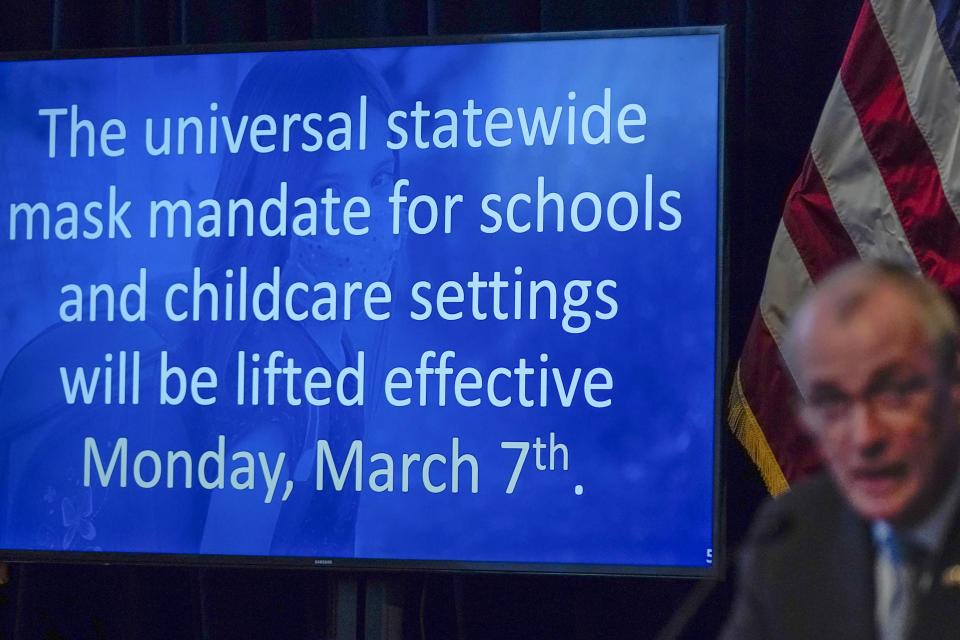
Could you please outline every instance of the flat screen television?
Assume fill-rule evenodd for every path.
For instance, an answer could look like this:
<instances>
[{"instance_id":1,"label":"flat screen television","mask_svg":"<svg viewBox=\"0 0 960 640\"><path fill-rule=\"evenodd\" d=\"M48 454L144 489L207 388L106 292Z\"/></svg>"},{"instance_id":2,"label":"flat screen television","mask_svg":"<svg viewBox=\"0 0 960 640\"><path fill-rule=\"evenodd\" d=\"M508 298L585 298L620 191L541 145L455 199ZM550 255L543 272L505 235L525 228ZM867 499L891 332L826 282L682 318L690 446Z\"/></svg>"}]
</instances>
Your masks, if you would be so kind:
<instances>
[{"instance_id":1,"label":"flat screen television","mask_svg":"<svg viewBox=\"0 0 960 640\"><path fill-rule=\"evenodd\" d=\"M712 575L719 553L719 394L724 352L722 186L723 30L697 29L289 45L270 49L111 52L4 60L0 67L0 556L8 559L627 574Z\"/></svg>"}]
</instances>

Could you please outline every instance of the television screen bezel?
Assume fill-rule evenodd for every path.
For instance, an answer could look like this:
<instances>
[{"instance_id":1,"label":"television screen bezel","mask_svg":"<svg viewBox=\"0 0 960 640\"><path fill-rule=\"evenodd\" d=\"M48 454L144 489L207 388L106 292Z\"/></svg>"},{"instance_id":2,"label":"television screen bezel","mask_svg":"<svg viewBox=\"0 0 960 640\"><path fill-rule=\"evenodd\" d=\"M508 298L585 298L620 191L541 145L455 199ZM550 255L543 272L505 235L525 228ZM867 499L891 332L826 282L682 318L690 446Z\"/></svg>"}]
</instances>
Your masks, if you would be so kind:
<instances>
[{"instance_id":1,"label":"television screen bezel","mask_svg":"<svg viewBox=\"0 0 960 640\"><path fill-rule=\"evenodd\" d=\"M714 420L713 466L712 563L704 567L685 566L437 560L236 555L22 550L18 549L0 549L0 561L88 564L165 565L227 567L321 569L326 571L403 572L430 572L698 578L719 579L724 575L727 561L724 528L725 495L722 468L724 453L723 408L727 385L728 299L728 231L725 213L726 190L725 127L727 49L725 25L707 26L527 33L353 38L274 42L184 44L171 46L41 50L0 52L0 62L12 62L270 52L307 50L358 49L577 40L713 35L718 37L717 148L717 236L716 240Z\"/></svg>"}]
</instances>

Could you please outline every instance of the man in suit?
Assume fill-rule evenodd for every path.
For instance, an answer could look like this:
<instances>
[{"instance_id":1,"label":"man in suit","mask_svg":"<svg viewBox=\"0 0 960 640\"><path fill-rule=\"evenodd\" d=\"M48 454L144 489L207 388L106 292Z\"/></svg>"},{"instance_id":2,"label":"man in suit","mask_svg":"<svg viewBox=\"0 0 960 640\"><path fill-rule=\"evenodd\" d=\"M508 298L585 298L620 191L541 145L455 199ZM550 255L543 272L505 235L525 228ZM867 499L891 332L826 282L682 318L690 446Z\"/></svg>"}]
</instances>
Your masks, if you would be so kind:
<instances>
[{"instance_id":1,"label":"man in suit","mask_svg":"<svg viewBox=\"0 0 960 640\"><path fill-rule=\"evenodd\" d=\"M757 638L828 638L893 640L960 637L960 378L958 374L958 323L951 304L935 286L896 265L860 262L842 268L824 280L794 316L783 354L800 390L796 408L802 425L821 453L828 472L801 483L761 508L740 559L737 597L723 637L730 640Z\"/></svg>"}]
</instances>

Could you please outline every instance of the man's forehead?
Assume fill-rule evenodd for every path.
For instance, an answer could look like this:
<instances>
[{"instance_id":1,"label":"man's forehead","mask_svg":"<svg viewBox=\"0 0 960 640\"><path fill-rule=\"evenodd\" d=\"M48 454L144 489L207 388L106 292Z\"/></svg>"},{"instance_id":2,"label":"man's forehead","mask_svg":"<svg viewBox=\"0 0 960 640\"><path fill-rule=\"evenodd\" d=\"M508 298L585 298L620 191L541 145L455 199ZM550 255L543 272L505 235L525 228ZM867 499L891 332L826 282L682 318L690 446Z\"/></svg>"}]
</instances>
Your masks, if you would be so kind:
<instances>
[{"instance_id":1,"label":"man's forehead","mask_svg":"<svg viewBox=\"0 0 960 640\"><path fill-rule=\"evenodd\" d=\"M912 296L897 285L882 282L854 283L847 286L836 286L816 293L798 314L794 347L798 351L796 360L802 369L799 373L804 377L810 367L824 363L842 367L844 358L870 358L910 351L928 352L928 345L918 310Z\"/></svg>"},{"instance_id":2,"label":"man's forehead","mask_svg":"<svg viewBox=\"0 0 960 640\"><path fill-rule=\"evenodd\" d=\"M856 278L845 281L830 283L827 287L817 290L798 311L795 323L798 337L806 338L820 328L854 328L864 321L881 325L894 321L908 325L922 327L919 311L912 295L899 284L878 279Z\"/></svg>"}]
</instances>

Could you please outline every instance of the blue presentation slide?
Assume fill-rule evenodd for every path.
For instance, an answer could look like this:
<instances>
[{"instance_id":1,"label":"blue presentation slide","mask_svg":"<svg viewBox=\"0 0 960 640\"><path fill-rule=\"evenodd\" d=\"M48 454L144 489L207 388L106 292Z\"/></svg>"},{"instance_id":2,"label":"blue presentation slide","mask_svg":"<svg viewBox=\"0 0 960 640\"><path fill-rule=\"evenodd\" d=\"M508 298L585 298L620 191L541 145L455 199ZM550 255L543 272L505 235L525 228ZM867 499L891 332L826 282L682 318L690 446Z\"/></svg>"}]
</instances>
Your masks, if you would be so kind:
<instances>
[{"instance_id":1,"label":"blue presentation slide","mask_svg":"<svg viewBox=\"0 0 960 640\"><path fill-rule=\"evenodd\" d=\"M714 550L718 303L720 35L710 33L400 47L0 62L0 528L0 550L281 557L334 565L346 559L635 567L710 567Z\"/></svg>"}]
</instances>

